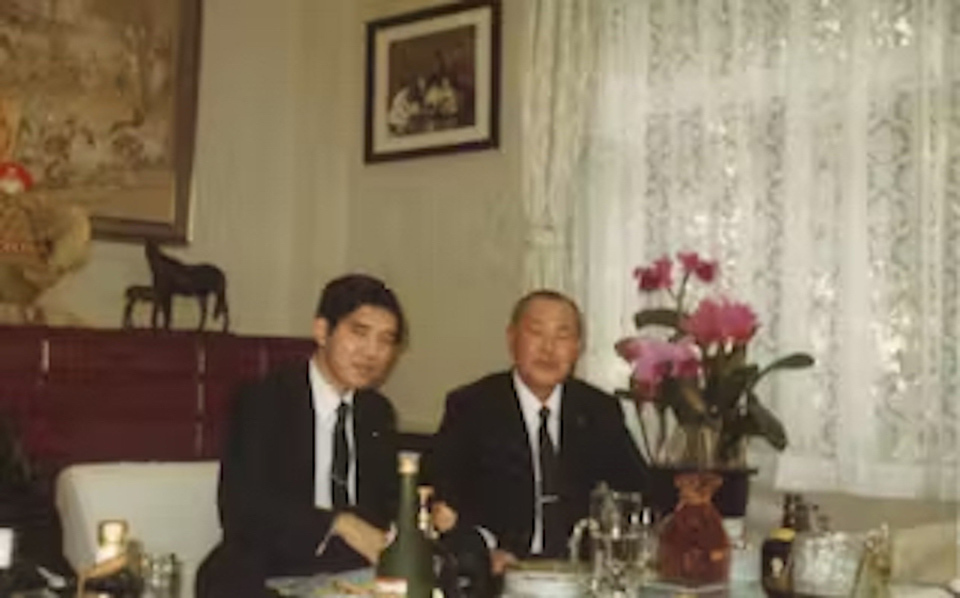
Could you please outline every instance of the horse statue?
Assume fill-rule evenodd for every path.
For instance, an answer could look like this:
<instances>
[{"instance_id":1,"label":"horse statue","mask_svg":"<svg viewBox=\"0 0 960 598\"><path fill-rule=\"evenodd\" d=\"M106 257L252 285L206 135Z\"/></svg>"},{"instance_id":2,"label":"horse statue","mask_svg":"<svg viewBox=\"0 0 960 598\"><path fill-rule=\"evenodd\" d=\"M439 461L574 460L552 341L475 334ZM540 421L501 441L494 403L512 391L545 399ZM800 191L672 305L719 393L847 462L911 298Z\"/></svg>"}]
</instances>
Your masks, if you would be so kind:
<instances>
[{"instance_id":1,"label":"horse statue","mask_svg":"<svg viewBox=\"0 0 960 598\"><path fill-rule=\"evenodd\" d=\"M202 331L206 324L208 301L209 295L213 295L216 299L212 318L222 318L224 333L229 329L229 312L226 296L226 279L224 273L218 268L210 264L186 264L161 252L157 244L148 240L145 245L145 253L153 278L153 306L151 322L153 328L157 328L159 315L163 315L163 327L168 330L171 325L172 300L174 295L181 295L197 298L200 308L200 319L198 330Z\"/></svg>"},{"instance_id":2,"label":"horse statue","mask_svg":"<svg viewBox=\"0 0 960 598\"><path fill-rule=\"evenodd\" d=\"M122 324L124 328L133 328L133 313L135 305L141 302L146 303L152 306L155 300L154 290L152 286L142 285L131 285L124 291L125 303Z\"/></svg>"}]
</instances>

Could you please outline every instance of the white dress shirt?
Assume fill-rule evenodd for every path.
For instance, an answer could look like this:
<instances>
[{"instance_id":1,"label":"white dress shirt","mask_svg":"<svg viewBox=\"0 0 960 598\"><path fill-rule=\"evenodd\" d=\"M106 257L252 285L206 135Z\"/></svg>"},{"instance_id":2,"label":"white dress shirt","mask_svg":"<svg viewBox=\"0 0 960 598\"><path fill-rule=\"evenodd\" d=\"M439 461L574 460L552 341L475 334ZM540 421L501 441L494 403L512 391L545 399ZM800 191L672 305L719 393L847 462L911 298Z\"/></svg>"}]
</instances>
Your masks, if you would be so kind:
<instances>
[{"instance_id":1,"label":"white dress shirt","mask_svg":"<svg viewBox=\"0 0 960 598\"><path fill-rule=\"evenodd\" d=\"M309 377L315 420L315 469L314 474L315 486L314 499L316 508L332 509L332 499L330 477L333 455L333 439L337 416L337 410L342 400L351 406L345 423L348 447L350 447L350 456L347 489L351 504L355 504L356 500L355 484L356 480L356 452L354 448L352 406L355 391L350 390L341 396L331 384L326 380L313 359L309 363Z\"/></svg>"},{"instance_id":2,"label":"white dress shirt","mask_svg":"<svg viewBox=\"0 0 960 598\"><path fill-rule=\"evenodd\" d=\"M513 374L514 386L519 402L528 434L528 440L530 445L534 475L534 495L535 515L533 535L531 541L531 554L541 554L543 547L543 534L542 507L540 497L539 433L540 421L540 410L546 406L550 411L547 422L547 430L555 449L559 454L560 446L560 414L562 385L555 386L545 402L541 401L525 384L514 369Z\"/></svg>"}]
</instances>

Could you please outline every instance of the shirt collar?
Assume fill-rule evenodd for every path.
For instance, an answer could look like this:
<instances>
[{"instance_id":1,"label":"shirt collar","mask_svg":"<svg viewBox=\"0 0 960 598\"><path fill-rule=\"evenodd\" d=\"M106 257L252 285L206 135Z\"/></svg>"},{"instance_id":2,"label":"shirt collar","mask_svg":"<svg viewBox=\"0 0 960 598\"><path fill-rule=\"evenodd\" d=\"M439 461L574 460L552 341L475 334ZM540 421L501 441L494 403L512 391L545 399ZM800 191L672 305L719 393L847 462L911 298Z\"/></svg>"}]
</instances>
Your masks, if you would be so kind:
<instances>
[{"instance_id":1,"label":"shirt collar","mask_svg":"<svg viewBox=\"0 0 960 598\"><path fill-rule=\"evenodd\" d=\"M315 358L309 359L309 374L310 384L313 396L314 407L318 416L324 417L335 413L341 401L345 402L352 406L355 390L351 388L342 395L339 394L332 384L329 383L317 365Z\"/></svg>"},{"instance_id":2,"label":"shirt collar","mask_svg":"<svg viewBox=\"0 0 960 598\"><path fill-rule=\"evenodd\" d=\"M535 421L539 422L539 412L545 406L550 409L550 418L552 419L559 416L562 386L561 384L556 385L552 390L545 403L541 401L523 381L515 368L512 375L514 385L524 416L527 421Z\"/></svg>"}]
</instances>

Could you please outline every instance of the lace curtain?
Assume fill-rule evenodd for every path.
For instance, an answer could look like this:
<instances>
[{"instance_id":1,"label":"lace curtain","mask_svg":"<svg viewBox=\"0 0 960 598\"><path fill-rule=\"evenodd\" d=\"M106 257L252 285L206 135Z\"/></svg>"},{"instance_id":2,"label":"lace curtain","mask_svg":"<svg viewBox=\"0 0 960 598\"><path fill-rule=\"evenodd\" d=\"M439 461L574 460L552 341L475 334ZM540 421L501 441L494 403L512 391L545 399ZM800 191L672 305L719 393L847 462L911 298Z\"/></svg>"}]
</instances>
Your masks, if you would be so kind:
<instances>
[{"instance_id":1,"label":"lace curtain","mask_svg":"<svg viewBox=\"0 0 960 598\"><path fill-rule=\"evenodd\" d=\"M818 359L814 370L773 375L762 383L761 395L789 424L790 447L776 460L778 486L902 497L957 497L960 275L960 1L937 0L531 0L524 56L524 196L529 234L526 259L528 284L566 289L581 301L589 327L581 373L608 389L623 385L628 371L613 353L613 342L632 331L631 316L642 303L631 277L634 266L680 250L695 250L721 261L721 290L754 306L762 325L752 349L759 362L788 351L809 350Z\"/></svg>"}]
</instances>

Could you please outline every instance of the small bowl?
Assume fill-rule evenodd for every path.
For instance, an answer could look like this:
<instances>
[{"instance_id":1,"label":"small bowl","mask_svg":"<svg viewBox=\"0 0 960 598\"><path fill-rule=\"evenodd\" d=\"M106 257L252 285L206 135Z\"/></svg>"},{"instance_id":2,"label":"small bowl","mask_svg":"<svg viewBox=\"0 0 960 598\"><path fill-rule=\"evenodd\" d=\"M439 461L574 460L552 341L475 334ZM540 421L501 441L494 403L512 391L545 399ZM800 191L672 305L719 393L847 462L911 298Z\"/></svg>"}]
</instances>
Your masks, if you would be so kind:
<instances>
[{"instance_id":1,"label":"small bowl","mask_svg":"<svg viewBox=\"0 0 960 598\"><path fill-rule=\"evenodd\" d=\"M563 561L547 560L529 560L516 563L508 567L504 577L504 586L503 597L508 598L577 598L581 596L588 579L588 572L583 566Z\"/></svg>"}]
</instances>

